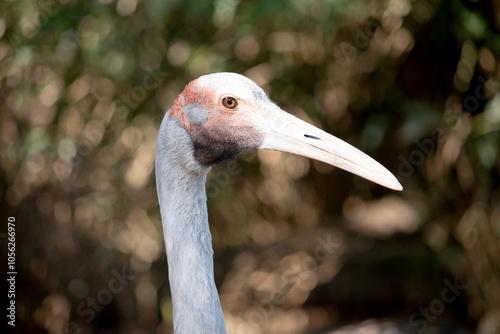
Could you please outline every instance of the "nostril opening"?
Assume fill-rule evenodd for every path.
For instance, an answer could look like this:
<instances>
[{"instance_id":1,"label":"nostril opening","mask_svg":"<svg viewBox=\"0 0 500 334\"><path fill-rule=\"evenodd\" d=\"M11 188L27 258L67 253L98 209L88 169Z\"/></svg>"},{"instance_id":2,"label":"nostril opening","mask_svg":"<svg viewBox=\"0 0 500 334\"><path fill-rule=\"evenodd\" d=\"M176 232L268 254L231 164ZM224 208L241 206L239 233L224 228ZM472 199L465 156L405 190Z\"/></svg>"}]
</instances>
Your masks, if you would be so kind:
<instances>
[{"instance_id":1,"label":"nostril opening","mask_svg":"<svg viewBox=\"0 0 500 334\"><path fill-rule=\"evenodd\" d=\"M319 140L321 140L321 139L317 137L312 135L304 134L305 137L308 138Z\"/></svg>"}]
</instances>

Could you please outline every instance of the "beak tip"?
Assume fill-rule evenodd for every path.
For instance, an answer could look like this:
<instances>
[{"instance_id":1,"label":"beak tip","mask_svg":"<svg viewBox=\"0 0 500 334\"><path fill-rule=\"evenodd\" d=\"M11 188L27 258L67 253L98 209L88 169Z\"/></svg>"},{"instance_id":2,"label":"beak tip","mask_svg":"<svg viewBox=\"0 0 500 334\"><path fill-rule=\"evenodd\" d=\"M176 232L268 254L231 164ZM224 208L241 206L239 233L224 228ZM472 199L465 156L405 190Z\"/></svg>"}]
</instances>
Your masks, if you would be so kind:
<instances>
[{"instance_id":1,"label":"beak tip","mask_svg":"<svg viewBox=\"0 0 500 334\"><path fill-rule=\"evenodd\" d=\"M387 186L389 188L396 191L402 191L403 189L403 187L399 181L395 178L391 180Z\"/></svg>"},{"instance_id":2,"label":"beak tip","mask_svg":"<svg viewBox=\"0 0 500 334\"><path fill-rule=\"evenodd\" d=\"M400 185L391 189L394 189L392 190L399 191L403 191L403 187Z\"/></svg>"}]
</instances>

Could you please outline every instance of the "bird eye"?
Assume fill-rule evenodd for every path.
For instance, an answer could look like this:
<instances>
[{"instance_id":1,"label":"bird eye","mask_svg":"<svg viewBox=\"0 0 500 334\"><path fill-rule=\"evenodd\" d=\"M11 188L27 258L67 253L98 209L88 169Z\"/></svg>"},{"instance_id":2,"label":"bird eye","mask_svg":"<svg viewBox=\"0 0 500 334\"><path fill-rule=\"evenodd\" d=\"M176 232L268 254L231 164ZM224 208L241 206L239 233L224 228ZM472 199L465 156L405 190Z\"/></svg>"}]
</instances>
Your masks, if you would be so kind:
<instances>
[{"instance_id":1,"label":"bird eye","mask_svg":"<svg viewBox=\"0 0 500 334\"><path fill-rule=\"evenodd\" d=\"M236 109L237 105L238 107L238 102L235 97L227 96L222 99L222 104L225 108L230 109Z\"/></svg>"}]
</instances>

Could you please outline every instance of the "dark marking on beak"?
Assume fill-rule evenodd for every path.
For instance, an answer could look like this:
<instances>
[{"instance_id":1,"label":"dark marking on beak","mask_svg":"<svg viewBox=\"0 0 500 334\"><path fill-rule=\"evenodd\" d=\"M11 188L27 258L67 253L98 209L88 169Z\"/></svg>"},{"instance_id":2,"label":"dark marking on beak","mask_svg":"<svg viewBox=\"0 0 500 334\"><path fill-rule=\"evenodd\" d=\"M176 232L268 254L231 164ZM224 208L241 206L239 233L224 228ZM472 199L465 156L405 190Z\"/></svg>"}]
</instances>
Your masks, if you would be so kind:
<instances>
[{"instance_id":1,"label":"dark marking on beak","mask_svg":"<svg viewBox=\"0 0 500 334\"><path fill-rule=\"evenodd\" d=\"M308 138L319 140L321 140L321 139L317 137L312 135L304 134L305 137Z\"/></svg>"}]
</instances>

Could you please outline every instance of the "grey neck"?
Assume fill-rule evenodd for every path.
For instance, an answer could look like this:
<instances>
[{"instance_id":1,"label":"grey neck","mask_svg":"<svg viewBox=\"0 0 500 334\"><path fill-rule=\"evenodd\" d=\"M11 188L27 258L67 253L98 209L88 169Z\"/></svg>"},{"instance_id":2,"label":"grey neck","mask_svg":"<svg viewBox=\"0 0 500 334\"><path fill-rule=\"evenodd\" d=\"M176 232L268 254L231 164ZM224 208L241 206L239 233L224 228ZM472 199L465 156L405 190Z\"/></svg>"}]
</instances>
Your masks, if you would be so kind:
<instances>
[{"instance_id":1,"label":"grey neck","mask_svg":"<svg viewBox=\"0 0 500 334\"><path fill-rule=\"evenodd\" d=\"M156 151L156 181L161 213L167 255L169 276L173 307L174 333L179 334L226 333L226 328L217 290L214 281L213 252L208 221L205 186L206 178L210 168L201 165L195 160L193 152L193 145L190 137L182 126L175 120L168 118L168 112L163 121L159 132Z\"/></svg>"}]
</instances>

